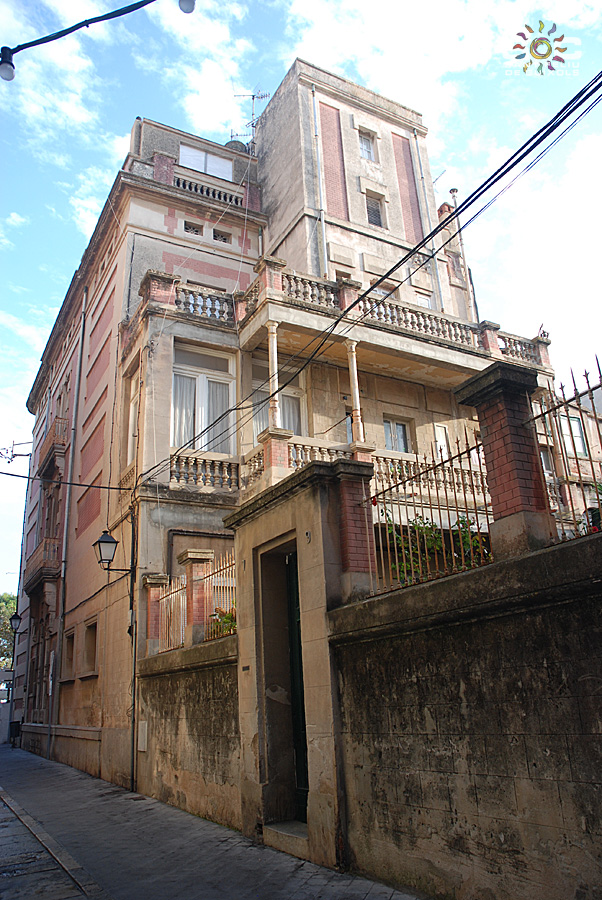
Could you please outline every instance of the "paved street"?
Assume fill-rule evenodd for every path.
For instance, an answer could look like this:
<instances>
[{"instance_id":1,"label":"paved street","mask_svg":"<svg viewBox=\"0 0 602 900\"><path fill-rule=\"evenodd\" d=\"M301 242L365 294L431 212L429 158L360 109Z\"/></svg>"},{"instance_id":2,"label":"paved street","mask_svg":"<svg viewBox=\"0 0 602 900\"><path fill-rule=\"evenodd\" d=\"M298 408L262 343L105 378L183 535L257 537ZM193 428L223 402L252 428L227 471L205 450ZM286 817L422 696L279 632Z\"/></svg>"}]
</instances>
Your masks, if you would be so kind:
<instances>
[{"instance_id":1,"label":"paved street","mask_svg":"<svg viewBox=\"0 0 602 900\"><path fill-rule=\"evenodd\" d=\"M252 843L240 834L70 768L5 745L0 747L0 900L70 900L84 896L100 900L419 900L414 893L403 893L360 877L335 872Z\"/></svg>"}]
</instances>

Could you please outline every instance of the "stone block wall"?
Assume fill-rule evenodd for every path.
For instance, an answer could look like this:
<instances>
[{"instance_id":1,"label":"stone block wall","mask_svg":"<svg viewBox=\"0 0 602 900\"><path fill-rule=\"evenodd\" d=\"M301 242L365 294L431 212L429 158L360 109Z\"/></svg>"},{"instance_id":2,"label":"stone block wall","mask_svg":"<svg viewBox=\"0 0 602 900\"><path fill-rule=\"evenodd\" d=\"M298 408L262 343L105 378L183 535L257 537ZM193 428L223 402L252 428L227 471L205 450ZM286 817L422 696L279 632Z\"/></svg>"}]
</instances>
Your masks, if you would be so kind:
<instances>
[{"instance_id":1,"label":"stone block wall","mask_svg":"<svg viewBox=\"0 0 602 900\"><path fill-rule=\"evenodd\" d=\"M602 740L600 591L600 535L518 559L330 612L331 632L340 685L344 779L347 793L347 834L351 866L393 883L410 884L439 899L478 900L599 900L602 881Z\"/></svg>"},{"instance_id":2,"label":"stone block wall","mask_svg":"<svg viewBox=\"0 0 602 900\"><path fill-rule=\"evenodd\" d=\"M240 744L238 718L237 635L144 659L140 664L137 748L137 788L142 793L230 827L241 828L239 779L240 759Z\"/></svg>"}]
</instances>

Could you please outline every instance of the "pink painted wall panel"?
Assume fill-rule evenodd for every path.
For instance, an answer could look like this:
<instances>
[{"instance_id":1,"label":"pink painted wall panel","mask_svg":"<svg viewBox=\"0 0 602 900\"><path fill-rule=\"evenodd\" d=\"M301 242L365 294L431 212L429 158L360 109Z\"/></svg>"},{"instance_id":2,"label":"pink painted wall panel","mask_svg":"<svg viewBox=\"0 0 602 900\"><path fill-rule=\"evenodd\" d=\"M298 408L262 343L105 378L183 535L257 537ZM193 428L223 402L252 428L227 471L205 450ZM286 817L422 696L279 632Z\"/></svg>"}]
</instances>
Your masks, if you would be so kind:
<instances>
[{"instance_id":1,"label":"pink painted wall panel","mask_svg":"<svg viewBox=\"0 0 602 900\"><path fill-rule=\"evenodd\" d=\"M320 124L327 212L340 219L349 220L349 216L342 141L339 110L320 102Z\"/></svg>"},{"instance_id":2,"label":"pink painted wall panel","mask_svg":"<svg viewBox=\"0 0 602 900\"><path fill-rule=\"evenodd\" d=\"M418 243L424 235L421 221L419 204L415 174L413 164L409 139L393 134L393 146L397 172L405 235L406 239L413 244Z\"/></svg>"}]
</instances>

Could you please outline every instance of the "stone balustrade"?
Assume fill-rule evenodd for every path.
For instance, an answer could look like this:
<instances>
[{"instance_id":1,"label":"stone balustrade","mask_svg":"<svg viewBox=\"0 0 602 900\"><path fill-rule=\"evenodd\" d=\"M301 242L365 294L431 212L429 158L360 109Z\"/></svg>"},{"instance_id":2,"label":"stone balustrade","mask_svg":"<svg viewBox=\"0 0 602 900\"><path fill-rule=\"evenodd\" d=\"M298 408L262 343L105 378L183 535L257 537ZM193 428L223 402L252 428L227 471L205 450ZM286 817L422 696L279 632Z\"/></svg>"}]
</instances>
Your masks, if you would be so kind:
<instances>
[{"instance_id":1,"label":"stone balustrade","mask_svg":"<svg viewBox=\"0 0 602 900\"><path fill-rule=\"evenodd\" d=\"M506 360L514 362L525 362L537 365L541 364L540 356L535 342L518 336L499 331L497 335L500 349L502 355Z\"/></svg>"},{"instance_id":2,"label":"stone balustrade","mask_svg":"<svg viewBox=\"0 0 602 900\"><path fill-rule=\"evenodd\" d=\"M337 459L343 458L348 459L352 459L353 455L352 451L341 447L328 447L322 446L308 442L301 442L293 440L289 442L289 450L288 454L289 466L292 470L297 470L302 468L312 461L317 460L325 462L333 462Z\"/></svg>"},{"instance_id":3,"label":"stone balustrade","mask_svg":"<svg viewBox=\"0 0 602 900\"><path fill-rule=\"evenodd\" d=\"M392 326L429 338L437 340L444 340L467 347L476 347L477 343L473 328L468 324L453 320L429 310L407 306L389 298L376 301L368 297L359 302L358 306L361 318L370 323L375 322L384 326Z\"/></svg>"},{"instance_id":4,"label":"stone balustrade","mask_svg":"<svg viewBox=\"0 0 602 900\"><path fill-rule=\"evenodd\" d=\"M262 446L253 450L250 456L245 460L244 467L243 483L245 488L248 488L259 479L264 471L264 451Z\"/></svg>"},{"instance_id":5,"label":"stone balustrade","mask_svg":"<svg viewBox=\"0 0 602 900\"><path fill-rule=\"evenodd\" d=\"M336 285L327 281L285 271L282 274L282 288L285 296L295 301L329 309L339 309L339 303Z\"/></svg>"},{"instance_id":6,"label":"stone balustrade","mask_svg":"<svg viewBox=\"0 0 602 900\"><path fill-rule=\"evenodd\" d=\"M397 457L374 455L372 459L374 466L373 488L375 493L407 479L414 479L414 486L419 490L438 492L444 495L447 491L450 497L456 497L461 504L463 498L475 496L486 499L488 495L487 479L484 469L473 464L461 465L445 461L440 465L435 467L425 459L424 463L415 457Z\"/></svg>"},{"instance_id":7,"label":"stone balustrade","mask_svg":"<svg viewBox=\"0 0 602 900\"><path fill-rule=\"evenodd\" d=\"M178 175L174 175L173 185L181 190L212 200L227 204L231 206L240 207L244 207L244 195L241 191L240 195L229 190L225 190L211 184L191 180Z\"/></svg>"},{"instance_id":8,"label":"stone balustrade","mask_svg":"<svg viewBox=\"0 0 602 900\"><path fill-rule=\"evenodd\" d=\"M171 456L170 461L170 483L174 485L196 487L208 487L225 490L239 490L239 463L231 460L210 458L202 456L179 453Z\"/></svg>"},{"instance_id":9,"label":"stone balustrade","mask_svg":"<svg viewBox=\"0 0 602 900\"><path fill-rule=\"evenodd\" d=\"M226 324L234 324L234 311L232 298L227 294L213 290L200 288L182 284L177 287L175 293L175 307L181 311L215 322Z\"/></svg>"}]
</instances>

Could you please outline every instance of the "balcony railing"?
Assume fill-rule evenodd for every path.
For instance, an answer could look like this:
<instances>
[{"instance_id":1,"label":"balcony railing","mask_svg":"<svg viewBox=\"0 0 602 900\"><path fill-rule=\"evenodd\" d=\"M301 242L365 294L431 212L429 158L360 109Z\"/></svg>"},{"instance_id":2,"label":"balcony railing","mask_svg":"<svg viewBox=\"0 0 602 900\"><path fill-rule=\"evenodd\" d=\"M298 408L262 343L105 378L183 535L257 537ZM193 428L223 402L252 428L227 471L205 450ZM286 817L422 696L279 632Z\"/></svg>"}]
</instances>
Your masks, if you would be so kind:
<instances>
[{"instance_id":1,"label":"balcony railing","mask_svg":"<svg viewBox=\"0 0 602 900\"><path fill-rule=\"evenodd\" d=\"M24 582L25 590L34 586L40 581L46 578L56 578L60 572L61 564L60 539L47 537L42 539L27 559L25 567Z\"/></svg>"},{"instance_id":2,"label":"balcony railing","mask_svg":"<svg viewBox=\"0 0 602 900\"><path fill-rule=\"evenodd\" d=\"M64 452L67 443L68 425L68 419L56 416L43 440L41 445L38 459L41 465L55 449Z\"/></svg>"},{"instance_id":3,"label":"balcony railing","mask_svg":"<svg viewBox=\"0 0 602 900\"><path fill-rule=\"evenodd\" d=\"M477 337L473 328L469 325L453 320L429 310L406 306L391 299L386 299L375 301L368 296L358 304L361 317L368 322L375 322L384 326L391 326L428 338L439 340L444 340L467 347L477 347Z\"/></svg>"},{"instance_id":4,"label":"balcony railing","mask_svg":"<svg viewBox=\"0 0 602 900\"><path fill-rule=\"evenodd\" d=\"M176 288L175 297L175 305L178 310L208 320L214 323L233 324L234 318L233 301L229 295L207 288L192 287L186 284L182 284Z\"/></svg>"},{"instance_id":5,"label":"balcony railing","mask_svg":"<svg viewBox=\"0 0 602 900\"><path fill-rule=\"evenodd\" d=\"M239 488L239 463L228 459L220 459L184 453L172 454L170 461L170 482L179 486L205 487L233 491Z\"/></svg>"},{"instance_id":6,"label":"balcony railing","mask_svg":"<svg viewBox=\"0 0 602 900\"><path fill-rule=\"evenodd\" d=\"M327 462L333 462L337 459L342 458L351 459L353 455L351 450L338 446L324 446L314 442L310 439L303 441L299 441L294 439L289 442L289 466L293 471L303 468L310 462L316 460Z\"/></svg>"},{"instance_id":7,"label":"balcony railing","mask_svg":"<svg viewBox=\"0 0 602 900\"><path fill-rule=\"evenodd\" d=\"M188 179L178 175L174 175L174 187L178 188L191 194L224 203L237 207L243 207L244 203L244 193L234 193L233 191L220 188L215 185L205 182Z\"/></svg>"}]
</instances>

